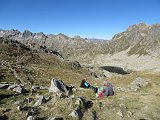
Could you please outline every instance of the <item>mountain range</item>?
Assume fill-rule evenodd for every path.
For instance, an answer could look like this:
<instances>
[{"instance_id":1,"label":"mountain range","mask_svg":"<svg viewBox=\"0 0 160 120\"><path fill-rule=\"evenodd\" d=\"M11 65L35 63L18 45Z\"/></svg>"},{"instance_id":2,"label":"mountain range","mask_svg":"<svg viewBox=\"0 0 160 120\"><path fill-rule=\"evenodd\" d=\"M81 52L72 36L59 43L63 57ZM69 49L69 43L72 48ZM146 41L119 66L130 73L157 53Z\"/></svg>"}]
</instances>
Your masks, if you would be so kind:
<instances>
[{"instance_id":1,"label":"mountain range","mask_svg":"<svg viewBox=\"0 0 160 120\"><path fill-rule=\"evenodd\" d=\"M156 24L150 25L150 26L144 23L140 23L128 27L124 32L121 32L113 36L111 40L104 40L92 39L82 38L79 36L70 37L60 33L58 35L54 35L52 34L46 35L42 32L37 33L33 33L28 30L25 30L22 34L20 31L16 30L0 30L0 37L6 38L9 39L16 40L21 43L38 52L42 49L45 51L52 51L56 52L63 57L63 59L67 60L67 59L80 61L83 64L91 64L95 66L114 65L122 67L127 69L138 70L148 70L159 71L158 67L155 67L160 65L159 61L160 55L160 24ZM142 64L141 61L142 61L148 66ZM132 64L136 64L136 62L138 66ZM111 59L108 61L106 60Z\"/></svg>"}]
</instances>

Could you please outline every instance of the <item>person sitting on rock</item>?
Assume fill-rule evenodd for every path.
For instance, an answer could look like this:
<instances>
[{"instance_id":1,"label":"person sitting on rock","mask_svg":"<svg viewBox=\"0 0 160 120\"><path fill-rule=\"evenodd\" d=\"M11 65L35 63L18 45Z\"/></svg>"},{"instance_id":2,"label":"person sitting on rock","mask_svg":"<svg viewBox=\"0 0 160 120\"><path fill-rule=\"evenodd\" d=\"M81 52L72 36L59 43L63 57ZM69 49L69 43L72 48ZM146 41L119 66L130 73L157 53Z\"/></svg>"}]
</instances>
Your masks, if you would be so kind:
<instances>
[{"instance_id":1,"label":"person sitting on rock","mask_svg":"<svg viewBox=\"0 0 160 120\"><path fill-rule=\"evenodd\" d=\"M95 87L91 85L87 82L86 83L86 79L83 79L80 86L81 88L85 88L93 90L97 97L100 98L104 96L113 96L114 94L113 88L112 84L106 81L103 82L103 86L97 87Z\"/></svg>"}]
</instances>

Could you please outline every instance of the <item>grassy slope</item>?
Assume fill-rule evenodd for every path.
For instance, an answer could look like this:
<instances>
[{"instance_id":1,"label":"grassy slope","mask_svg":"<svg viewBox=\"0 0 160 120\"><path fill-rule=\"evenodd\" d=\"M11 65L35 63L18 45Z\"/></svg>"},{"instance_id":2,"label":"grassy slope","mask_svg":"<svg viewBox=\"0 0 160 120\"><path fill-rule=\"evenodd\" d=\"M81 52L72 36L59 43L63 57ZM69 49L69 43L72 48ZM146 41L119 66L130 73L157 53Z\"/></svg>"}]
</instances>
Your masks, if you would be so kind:
<instances>
[{"instance_id":1,"label":"grassy slope","mask_svg":"<svg viewBox=\"0 0 160 120\"><path fill-rule=\"evenodd\" d=\"M127 86L131 82L137 77L141 77L146 79L150 82L150 86L143 88L140 90L136 92L129 92L125 93L121 92L117 92L114 96L110 97L106 97L102 99L97 99L92 91L83 89L75 92L74 95L78 97L78 96L82 96L86 98L86 100L91 101L93 102L93 106L89 109L84 112L83 120L89 120L90 118L90 112L94 110L96 110L98 118L101 120L106 120L104 119L113 120L113 119L117 120L121 119L117 113L120 109L122 112L125 120L131 119L160 119L159 110L160 112L160 107L159 103L160 97L160 75L156 73L154 73L136 72L129 75L127 75L120 77L121 76L117 77L108 78L108 81L112 82L114 86ZM53 96L52 100L51 100L45 104L39 107L39 113L40 111L39 117L58 116L62 116L67 117L70 119L68 116L74 108L75 106L70 100L60 99L55 97L51 94L50 94L46 91L39 91L39 94L42 94L46 96L50 95ZM16 107L12 105L14 101L19 100L23 97L28 97L28 94L27 94L23 96L19 96L8 98L2 100L0 101L4 104L1 104L2 106L0 110L1 115L3 110L7 108L12 110L10 112L6 112L4 113L5 115L10 117L11 118L16 118L16 120L20 120L25 118L25 112L23 113L19 113L16 109ZM97 85L101 85L104 80L97 80L89 79L88 81L92 84ZM64 79L65 84L66 82L71 83L73 84L77 82L78 85L78 81L74 82L76 81L72 79L70 79L70 81ZM133 112L133 116L131 118L127 116L127 111ZM127 109L120 107L120 104L124 104L127 108ZM34 98L35 93L33 96L29 96ZM21 117L17 116L21 115Z\"/></svg>"},{"instance_id":2,"label":"grassy slope","mask_svg":"<svg viewBox=\"0 0 160 120\"><path fill-rule=\"evenodd\" d=\"M0 44L0 50L1 54L0 55L1 65L0 69L1 75L0 73L1 78L0 81L19 83L19 81L15 77L12 70L10 69L9 68L8 63L16 73L19 78L20 78L22 83L36 84L40 85L49 86L51 78L55 77L58 78L62 79L68 82L75 80L75 84L77 80L82 80L84 77L89 75L86 69L84 68L76 69L72 68L72 66L71 62L67 61L60 60L60 59L53 55L49 55L44 53L35 53L31 51L28 51L20 47L14 46L13 43L8 43L10 44L2 43L4 44Z\"/></svg>"},{"instance_id":3,"label":"grassy slope","mask_svg":"<svg viewBox=\"0 0 160 120\"><path fill-rule=\"evenodd\" d=\"M138 72L139 73L132 73L132 74L120 77L116 77L110 78L108 80L113 83L114 86L126 86L131 82L137 77L140 77L148 79L151 85L136 92L129 92L125 93L121 92L116 93L114 96L110 97L106 97L102 99L97 99L92 91L88 90L79 90L74 94L77 96L82 96L86 98L89 102L91 100L93 103L93 107L84 112L83 120L89 120L90 118L90 112L94 110L96 110L98 118L101 120L114 120L112 119L118 120L122 118L117 115L117 111L121 110L123 114L124 118L123 119L127 120L132 118L135 119L160 119L159 113L160 109L159 101L160 99L160 76L159 74ZM46 116L51 115L49 116L61 115L66 117L73 109L73 105L69 102L65 100L61 100L57 103L55 103L54 99L42 107L43 108L42 112L46 114L43 115ZM99 80L99 81L91 79L90 78L90 83L97 85L101 85L103 81L104 80ZM127 111L133 112L133 116L131 118L127 116ZM125 109L119 105L123 103L127 108L128 109ZM60 109L55 109L58 108Z\"/></svg>"}]
</instances>

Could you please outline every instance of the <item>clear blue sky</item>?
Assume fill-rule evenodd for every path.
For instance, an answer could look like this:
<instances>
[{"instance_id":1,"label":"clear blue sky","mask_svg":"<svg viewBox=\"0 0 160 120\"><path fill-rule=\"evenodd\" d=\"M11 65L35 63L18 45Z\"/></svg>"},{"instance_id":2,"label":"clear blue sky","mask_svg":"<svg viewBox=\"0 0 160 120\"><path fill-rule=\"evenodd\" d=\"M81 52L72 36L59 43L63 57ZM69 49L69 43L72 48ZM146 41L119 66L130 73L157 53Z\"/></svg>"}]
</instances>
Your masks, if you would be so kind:
<instances>
[{"instance_id":1,"label":"clear blue sky","mask_svg":"<svg viewBox=\"0 0 160 120\"><path fill-rule=\"evenodd\" d=\"M0 0L0 29L17 29L23 32L26 28L32 32L43 32L46 34L52 33L53 34L63 33L67 35L79 35L82 37L90 37L110 39L116 33L124 31L128 26L139 23L140 22L144 22L150 25L156 23L160 23L160 0Z\"/></svg>"}]
</instances>

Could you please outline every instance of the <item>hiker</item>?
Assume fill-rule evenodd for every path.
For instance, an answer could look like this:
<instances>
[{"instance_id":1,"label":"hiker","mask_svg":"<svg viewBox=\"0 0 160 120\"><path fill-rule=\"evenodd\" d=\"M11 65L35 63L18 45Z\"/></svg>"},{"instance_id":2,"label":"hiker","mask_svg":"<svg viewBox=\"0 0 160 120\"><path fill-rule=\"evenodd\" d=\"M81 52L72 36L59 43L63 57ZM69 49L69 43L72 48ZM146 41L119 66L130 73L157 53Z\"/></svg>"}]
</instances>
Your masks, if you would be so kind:
<instances>
[{"instance_id":1,"label":"hiker","mask_svg":"<svg viewBox=\"0 0 160 120\"><path fill-rule=\"evenodd\" d=\"M103 82L103 86L97 87L95 87L91 85L87 82L86 83L86 79L85 79L83 80L82 81L80 87L89 89L93 90L97 97L100 98L104 96L113 96L114 94L113 88L112 84L106 81Z\"/></svg>"}]
</instances>

